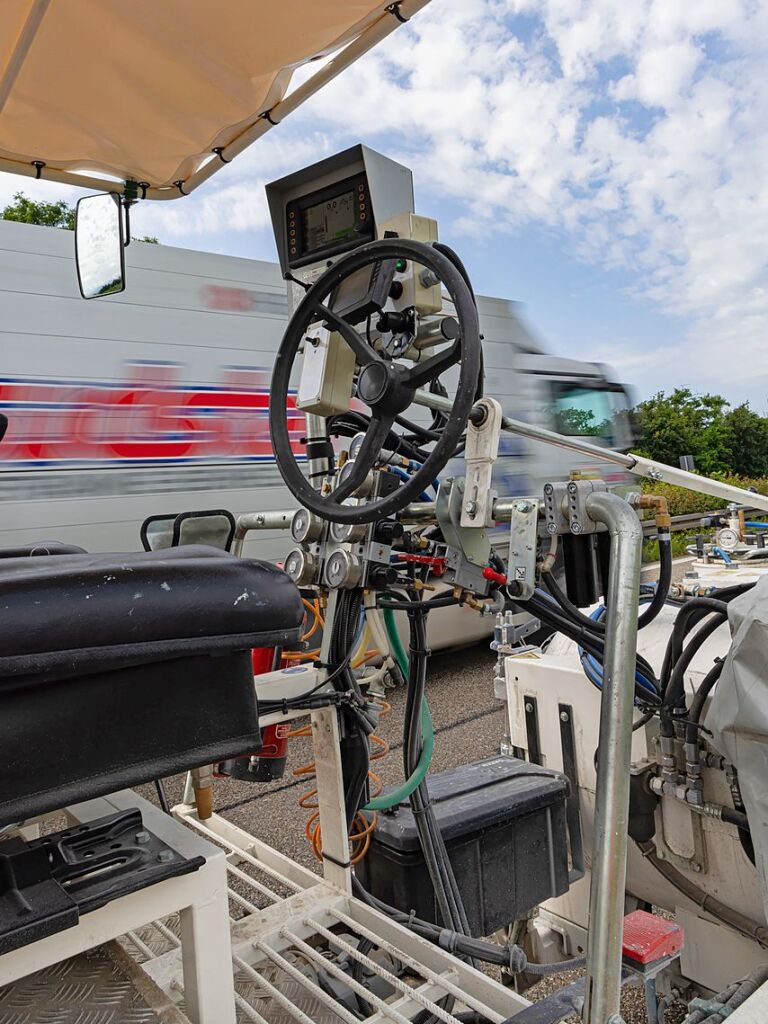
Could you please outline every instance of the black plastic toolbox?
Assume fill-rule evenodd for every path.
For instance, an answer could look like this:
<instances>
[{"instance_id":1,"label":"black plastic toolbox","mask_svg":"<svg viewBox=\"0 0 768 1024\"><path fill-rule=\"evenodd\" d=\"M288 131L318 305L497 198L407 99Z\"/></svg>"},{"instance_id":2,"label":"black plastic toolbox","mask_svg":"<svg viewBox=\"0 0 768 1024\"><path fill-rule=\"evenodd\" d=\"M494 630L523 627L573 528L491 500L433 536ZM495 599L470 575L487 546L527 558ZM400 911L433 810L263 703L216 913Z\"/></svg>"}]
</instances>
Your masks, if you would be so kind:
<instances>
[{"instance_id":1,"label":"black plastic toolbox","mask_svg":"<svg viewBox=\"0 0 768 1024\"><path fill-rule=\"evenodd\" d=\"M485 936L525 914L541 902L566 892L569 886L568 842L566 824L566 804L570 786L565 775L509 756L499 755L429 777L428 788L436 815L464 901L472 935ZM413 814L407 803L380 814L368 854L356 867L357 877L373 895L400 910L435 923L441 923L429 874L421 850Z\"/></svg>"}]
</instances>

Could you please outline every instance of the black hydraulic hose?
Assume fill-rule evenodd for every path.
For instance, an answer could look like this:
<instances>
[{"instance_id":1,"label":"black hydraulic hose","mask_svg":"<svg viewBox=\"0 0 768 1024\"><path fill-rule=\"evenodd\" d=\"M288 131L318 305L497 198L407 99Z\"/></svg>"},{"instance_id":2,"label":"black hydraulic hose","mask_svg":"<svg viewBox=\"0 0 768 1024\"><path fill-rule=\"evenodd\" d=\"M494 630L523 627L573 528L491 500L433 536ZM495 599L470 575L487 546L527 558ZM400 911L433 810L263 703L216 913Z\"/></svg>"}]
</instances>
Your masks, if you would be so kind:
<instances>
[{"instance_id":1,"label":"black hydraulic hose","mask_svg":"<svg viewBox=\"0 0 768 1024\"><path fill-rule=\"evenodd\" d=\"M671 539L668 532L663 540L661 530L659 534L660 566L659 579L652 599L638 618L638 630L650 623L656 618L667 599L672 578L672 556ZM559 585L552 572L542 573L542 580L548 591L566 613L576 621L600 634L605 633L605 623L591 619L573 604Z\"/></svg>"},{"instance_id":2,"label":"black hydraulic hose","mask_svg":"<svg viewBox=\"0 0 768 1024\"><path fill-rule=\"evenodd\" d=\"M604 637L597 636L579 623L573 622L547 601L534 596L518 608L533 613L541 620L577 643L602 665L604 656ZM653 684L657 685L654 670L642 656L636 655L636 666L640 673ZM652 704L660 702L660 698L656 698L647 690L636 683L635 694L641 701Z\"/></svg>"},{"instance_id":3,"label":"black hydraulic hose","mask_svg":"<svg viewBox=\"0 0 768 1024\"><path fill-rule=\"evenodd\" d=\"M723 669L724 661L720 659L709 671L697 689L687 716L688 722L686 729L686 742L695 744L698 740L698 727L706 700L708 696L720 678Z\"/></svg>"},{"instance_id":4,"label":"black hydraulic hose","mask_svg":"<svg viewBox=\"0 0 768 1024\"><path fill-rule=\"evenodd\" d=\"M586 957L582 956L566 961L549 964L530 963L521 947L502 946L456 933L397 910L370 894L354 875L352 881L355 895L370 906L386 915L415 933L451 952L463 954L468 957L508 969L512 973L530 973L542 976L559 973L566 970L582 968L586 963Z\"/></svg>"},{"instance_id":5,"label":"black hydraulic hose","mask_svg":"<svg viewBox=\"0 0 768 1024\"><path fill-rule=\"evenodd\" d=\"M359 715L347 707L340 710L342 733L341 746L346 821L350 828L358 810L367 800L367 784L370 752L367 730L363 728ZM356 696L361 697L359 685L348 663L348 657L357 636L361 605L360 593L355 591L344 591L339 597L330 648L330 658L336 663L347 663L343 671L332 683L337 691L351 689Z\"/></svg>"},{"instance_id":6,"label":"black hydraulic hose","mask_svg":"<svg viewBox=\"0 0 768 1024\"><path fill-rule=\"evenodd\" d=\"M699 908L733 929L768 949L768 927L763 923L757 922L734 910L697 886L667 861L658 859L654 842L650 840L646 842L635 842L642 854L667 881Z\"/></svg>"},{"instance_id":7,"label":"black hydraulic hose","mask_svg":"<svg viewBox=\"0 0 768 1024\"><path fill-rule=\"evenodd\" d=\"M746 832L750 832L750 828L747 816L745 812L737 810L727 807L723 807L721 811L721 820L727 823L735 826L741 830Z\"/></svg>"},{"instance_id":8,"label":"black hydraulic hose","mask_svg":"<svg viewBox=\"0 0 768 1024\"><path fill-rule=\"evenodd\" d=\"M552 572L544 572L541 577L546 588L562 610L573 620L594 633L605 634L605 623L591 618L583 613L577 606L573 604L559 585Z\"/></svg>"},{"instance_id":9,"label":"black hydraulic hose","mask_svg":"<svg viewBox=\"0 0 768 1024\"><path fill-rule=\"evenodd\" d=\"M458 604L460 600L450 595L441 595L423 603L431 609L435 608L446 607ZM396 601L383 599L378 602L380 607L396 610L409 610L417 606L417 602L403 601Z\"/></svg>"},{"instance_id":10,"label":"black hydraulic hose","mask_svg":"<svg viewBox=\"0 0 768 1024\"><path fill-rule=\"evenodd\" d=\"M446 889L454 918L454 929L465 934L471 934L462 897L430 799L426 781L419 786L419 796L425 803L425 818L442 876L445 880ZM409 774L413 772L421 754L421 730L420 725L421 703L426 687L427 656L426 647L426 609L423 607L408 614L411 622L412 649L415 639L417 650L410 656L419 660L419 687L421 694L418 704L414 704L414 742L410 751L411 762ZM416 729L416 712L419 716L419 725Z\"/></svg>"},{"instance_id":11,"label":"black hydraulic hose","mask_svg":"<svg viewBox=\"0 0 768 1024\"><path fill-rule=\"evenodd\" d=\"M746 978L739 982L732 983L708 1001L710 1007L699 1007L685 1017L682 1024L723 1024L731 1014L768 981L768 965L760 965L751 972Z\"/></svg>"},{"instance_id":12,"label":"black hydraulic hose","mask_svg":"<svg viewBox=\"0 0 768 1024\"><path fill-rule=\"evenodd\" d=\"M676 709L685 707L684 679L685 673L694 657L706 640L727 620L727 611L717 613L704 623L691 638L674 663L668 683L663 693L660 729L662 735L668 737L674 736L674 724L672 718Z\"/></svg>"},{"instance_id":13,"label":"black hydraulic hose","mask_svg":"<svg viewBox=\"0 0 768 1024\"><path fill-rule=\"evenodd\" d=\"M680 609L676 617L673 629L668 642L666 650L660 678L662 694L667 690L671 673L682 651L683 642L688 632L700 621L713 611L727 614L728 607L726 600L706 597L698 597L686 602Z\"/></svg>"},{"instance_id":14,"label":"black hydraulic hose","mask_svg":"<svg viewBox=\"0 0 768 1024\"><path fill-rule=\"evenodd\" d=\"M659 548L659 578L651 601L638 618L638 630L653 622L663 607L669 594L672 578L672 553L671 536L668 528L659 528L657 533Z\"/></svg>"},{"instance_id":15,"label":"black hydraulic hose","mask_svg":"<svg viewBox=\"0 0 768 1024\"><path fill-rule=\"evenodd\" d=\"M414 634L415 612L411 611L409 615L411 631L408 690L404 726L403 756L405 777L409 778L421 752L420 716L423 693L423 676L421 670L420 646ZM438 909L446 927L451 928L454 921L451 904L430 833L424 819L426 802L421 784L411 795L410 800L423 854L434 890Z\"/></svg>"}]
</instances>

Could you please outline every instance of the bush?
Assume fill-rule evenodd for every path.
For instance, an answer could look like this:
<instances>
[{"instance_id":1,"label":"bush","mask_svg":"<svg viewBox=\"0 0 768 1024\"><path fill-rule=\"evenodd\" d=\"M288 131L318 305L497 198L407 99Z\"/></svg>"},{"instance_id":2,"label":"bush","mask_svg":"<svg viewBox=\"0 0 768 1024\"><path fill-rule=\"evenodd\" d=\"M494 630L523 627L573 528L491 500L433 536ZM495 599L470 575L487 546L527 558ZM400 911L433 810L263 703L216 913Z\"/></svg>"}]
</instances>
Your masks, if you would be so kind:
<instances>
[{"instance_id":1,"label":"bush","mask_svg":"<svg viewBox=\"0 0 768 1024\"><path fill-rule=\"evenodd\" d=\"M666 497L671 516L698 513L706 513L723 509L728 505L722 498L714 497L674 485L646 480L642 480L642 493L654 494ZM768 477L746 477L718 474L714 478L731 485L745 489L753 487L761 494L768 494Z\"/></svg>"}]
</instances>

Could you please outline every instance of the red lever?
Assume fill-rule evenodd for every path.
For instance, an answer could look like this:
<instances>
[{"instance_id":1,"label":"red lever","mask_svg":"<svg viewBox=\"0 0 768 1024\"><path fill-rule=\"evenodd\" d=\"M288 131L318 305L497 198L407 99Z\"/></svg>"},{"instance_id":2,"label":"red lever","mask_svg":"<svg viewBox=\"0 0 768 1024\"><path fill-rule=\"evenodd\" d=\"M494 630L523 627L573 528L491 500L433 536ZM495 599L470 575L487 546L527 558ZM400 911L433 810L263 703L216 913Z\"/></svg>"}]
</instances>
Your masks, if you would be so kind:
<instances>
[{"instance_id":1,"label":"red lever","mask_svg":"<svg viewBox=\"0 0 768 1024\"><path fill-rule=\"evenodd\" d=\"M430 566L434 575L439 576L445 572L446 564L446 558L444 557L421 555L401 553L396 553L396 557L405 562Z\"/></svg>"},{"instance_id":2,"label":"red lever","mask_svg":"<svg viewBox=\"0 0 768 1024\"><path fill-rule=\"evenodd\" d=\"M482 575L484 579L497 583L499 585L505 585L508 581L506 575L496 571L490 567L487 567L482 570Z\"/></svg>"}]
</instances>

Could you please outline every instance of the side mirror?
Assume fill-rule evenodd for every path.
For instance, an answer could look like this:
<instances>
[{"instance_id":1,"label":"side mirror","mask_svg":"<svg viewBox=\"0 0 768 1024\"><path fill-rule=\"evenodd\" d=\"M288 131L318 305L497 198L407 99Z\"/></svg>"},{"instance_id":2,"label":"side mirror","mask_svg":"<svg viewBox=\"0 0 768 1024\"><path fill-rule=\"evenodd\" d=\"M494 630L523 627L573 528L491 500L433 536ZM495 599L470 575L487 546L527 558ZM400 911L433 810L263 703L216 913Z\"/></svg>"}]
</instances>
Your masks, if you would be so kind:
<instances>
[{"instance_id":1,"label":"side mirror","mask_svg":"<svg viewBox=\"0 0 768 1024\"><path fill-rule=\"evenodd\" d=\"M78 283L82 296L87 299L123 292L125 285L124 235L120 196L111 193L82 197L77 204L75 243Z\"/></svg>"}]
</instances>

